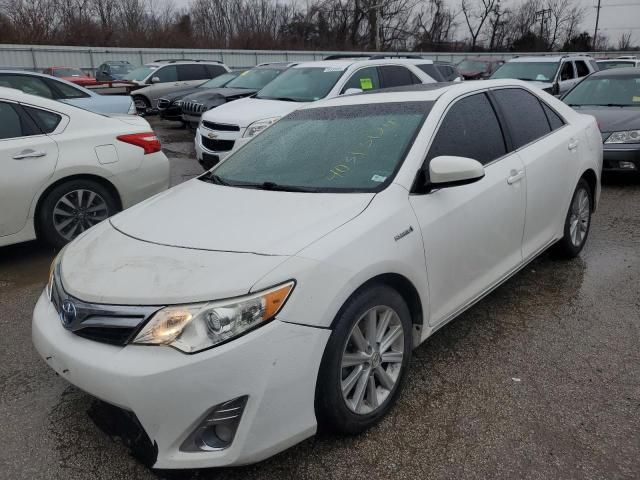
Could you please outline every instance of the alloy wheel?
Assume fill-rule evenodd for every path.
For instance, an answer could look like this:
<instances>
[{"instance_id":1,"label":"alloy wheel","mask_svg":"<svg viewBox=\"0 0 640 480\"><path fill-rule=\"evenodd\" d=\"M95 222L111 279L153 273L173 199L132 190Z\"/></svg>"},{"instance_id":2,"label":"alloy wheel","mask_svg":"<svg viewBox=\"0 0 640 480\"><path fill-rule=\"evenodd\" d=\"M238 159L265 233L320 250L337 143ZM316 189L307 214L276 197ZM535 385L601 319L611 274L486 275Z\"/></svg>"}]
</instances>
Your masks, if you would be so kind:
<instances>
[{"instance_id":1,"label":"alloy wheel","mask_svg":"<svg viewBox=\"0 0 640 480\"><path fill-rule=\"evenodd\" d=\"M581 246L587 234L590 220L590 205L589 194L585 188L580 188L576 193L572 202L569 223L569 231L572 244L576 247Z\"/></svg>"},{"instance_id":2,"label":"alloy wheel","mask_svg":"<svg viewBox=\"0 0 640 480\"><path fill-rule=\"evenodd\" d=\"M109 208L104 198L97 193L90 190L82 189L78 189L67 193L58 200L53 209L53 225L57 233L66 240L70 241L78 235L94 225L109 217Z\"/></svg>"},{"instance_id":3,"label":"alloy wheel","mask_svg":"<svg viewBox=\"0 0 640 480\"><path fill-rule=\"evenodd\" d=\"M362 415L374 412L382 405L392 392L399 379L404 355L404 330L398 314L388 306L378 306L369 310L357 320L349 336L342 355L340 380L343 399L352 412Z\"/></svg>"}]
</instances>

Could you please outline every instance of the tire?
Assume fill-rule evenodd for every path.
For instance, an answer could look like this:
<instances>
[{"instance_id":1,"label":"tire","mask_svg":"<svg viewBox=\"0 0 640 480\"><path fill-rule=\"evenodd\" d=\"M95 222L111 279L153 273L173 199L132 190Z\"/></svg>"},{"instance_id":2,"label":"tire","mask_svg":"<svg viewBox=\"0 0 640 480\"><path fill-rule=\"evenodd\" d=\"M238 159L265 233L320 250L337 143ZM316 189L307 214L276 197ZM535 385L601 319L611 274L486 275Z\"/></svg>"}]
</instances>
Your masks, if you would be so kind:
<instances>
[{"instance_id":1,"label":"tire","mask_svg":"<svg viewBox=\"0 0 640 480\"><path fill-rule=\"evenodd\" d=\"M588 183L582 178L578 183L574 192L564 223L564 233L563 238L556 244L556 251L561 257L568 258L574 258L579 255L587 240L590 228L593 202L593 193Z\"/></svg>"},{"instance_id":2,"label":"tire","mask_svg":"<svg viewBox=\"0 0 640 480\"><path fill-rule=\"evenodd\" d=\"M136 107L137 112L140 114L145 114L150 110L151 106L151 105L147 98L141 95L133 95L132 98Z\"/></svg>"},{"instance_id":3,"label":"tire","mask_svg":"<svg viewBox=\"0 0 640 480\"><path fill-rule=\"evenodd\" d=\"M377 423L394 405L402 388L412 349L412 323L409 308L400 294L392 288L382 285L376 285L357 293L347 301L338 315L322 359L315 391L315 410L320 430L349 435L361 433ZM369 342L368 325L370 312L375 312L377 340L383 339L382 346L379 341ZM389 338L393 328L396 332L399 326L401 331L385 352L385 340ZM367 361L362 360L365 344L375 343L367 355ZM358 402L358 391L362 391L362 400ZM361 339L356 332L356 325L363 338ZM355 364L343 367L343 362ZM347 386L345 398L342 386ZM385 325L384 317L390 319ZM379 369L385 370L386 375L382 374ZM376 388L374 393L371 381ZM384 361L392 358L393 362Z\"/></svg>"},{"instance_id":4,"label":"tire","mask_svg":"<svg viewBox=\"0 0 640 480\"><path fill-rule=\"evenodd\" d=\"M57 186L47 193L41 204L37 216L37 226L38 236L47 243L55 247L60 248L87 229L114 214L119 210L118 201L110 191L98 182L86 179L77 179L65 182Z\"/></svg>"}]
</instances>

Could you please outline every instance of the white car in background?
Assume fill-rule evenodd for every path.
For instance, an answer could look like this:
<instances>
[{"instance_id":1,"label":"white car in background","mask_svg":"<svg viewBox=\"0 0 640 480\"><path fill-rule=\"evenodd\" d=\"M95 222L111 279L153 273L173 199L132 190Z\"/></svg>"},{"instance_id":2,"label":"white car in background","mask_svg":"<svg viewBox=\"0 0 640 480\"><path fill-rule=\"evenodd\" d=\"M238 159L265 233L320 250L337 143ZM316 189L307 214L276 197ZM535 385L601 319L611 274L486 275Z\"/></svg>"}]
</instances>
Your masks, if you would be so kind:
<instances>
[{"instance_id":1,"label":"white car in background","mask_svg":"<svg viewBox=\"0 0 640 480\"><path fill-rule=\"evenodd\" d=\"M210 171L113 217L74 241L53 262L49 284L34 309L33 344L49 366L77 387L126 411L141 459L157 468L196 468L241 465L265 459L314 434L318 426L348 434L360 433L378 422L392 407L401 390L413 348L554 244L567 256L576 257L585 244L600 191L602 142L594 117L579 114L552 96L518 81L487 81L412 86L368 95L349 95L310 105L288 115L243 146Z\"/></svg>"},{"instance_id":2,"label":"white car in background","mask_svg":"<svg viewBox=\"0 0 640 480\"><path fill-rule=\"evenodd\" d=\"M0 88L0 230L0 246L31 240L37 237L59 248L87 229L117 212L168 188L169 180L169 161L161 151L159 141L145 120L134 115L106 116L51 100L26 94L16 89Z\"/></svg>"},{"instance_id":3,"label":"white car in background","mask_svg":"<svg viewBox=\"0 0 640 480\"><path fill-rule=\"evenodd\" d=\"M267 85L254 96L220 106L203 114L195 138L195 147L198 160L205 170L211 168L237 147L284 116L309 103L326 98L331 98L345 94L414 84L435 83L434 77L441 78L434 65L433 61L424 59L392 58L369 59L365 58L346 58L302 63L289 69Z\"/></svg>"}]
</instances>

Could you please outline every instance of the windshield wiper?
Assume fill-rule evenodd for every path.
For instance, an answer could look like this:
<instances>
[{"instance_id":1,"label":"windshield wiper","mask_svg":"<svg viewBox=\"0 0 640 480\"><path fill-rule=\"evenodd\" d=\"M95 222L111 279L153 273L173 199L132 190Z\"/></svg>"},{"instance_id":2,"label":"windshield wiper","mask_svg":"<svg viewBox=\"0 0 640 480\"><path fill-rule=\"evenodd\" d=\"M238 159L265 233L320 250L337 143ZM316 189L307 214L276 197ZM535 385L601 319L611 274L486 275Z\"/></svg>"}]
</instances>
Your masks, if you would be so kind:
<instances>
[{"instance_id":1,"label":"windshield wiper","mask_svg":"<svg viewBox=\"0 0 640 480\"><path fill-rule=\"evenodd\" d=\"M275 100L281 101L298 102L302 102L305 100L300 100L289 97L268 97L258 96L254 98L262 99Z\"/></svg>"},{"instance_id":2,"label":"windshield wiper","mask_svg":"<svg viewBox=\"0 0 640 480\"><path fill-rule=\"evenodd\" d=\"M200 180L219 185L243 188L247 188L277 191L302 192L318 192L320 189L313 187L307 187L297 186L281 185L273 182L251 183L246 183L229 181L212 172L208 172L199 177Z\"/></svg>"},{"instance_id":3,"label":"windshield wiper","mask_svg":"<svg viewBox=\"0 0 640 480\"><path fill-rule=\"evenodd\" d=\"M317 192L318 190L317 188L311 187L291 186L287 185L280 185L276 183L272 182L264 182L257 187L267 190L279 191L302 192Z\"/></svg>"},{"instance_id":4,"label":"windshield wiper","mask_svg":"<svg viewBox=\"0 0 640 480\"><path fill-rule=\"evenodd\" d=\"M567 104L571 107L576 107L595 106L600 107L604 106L605 107L629 107L634 105L622 104L611 103L607 104L597 104L593 103L591 104Z\"/></svg>"},{"instance_id":5,"label":"windshield wiper","mask_svg":"<svg viewBox=\"0 0 640 480\"><path fill-rule=\"evenodd\" d=\"M215 184L220 185L230 186L231 184L221 177L216 174L212 172L208 172L199 177L200 180L207 181L207 182Z\"/></svg>"}]
</instances>

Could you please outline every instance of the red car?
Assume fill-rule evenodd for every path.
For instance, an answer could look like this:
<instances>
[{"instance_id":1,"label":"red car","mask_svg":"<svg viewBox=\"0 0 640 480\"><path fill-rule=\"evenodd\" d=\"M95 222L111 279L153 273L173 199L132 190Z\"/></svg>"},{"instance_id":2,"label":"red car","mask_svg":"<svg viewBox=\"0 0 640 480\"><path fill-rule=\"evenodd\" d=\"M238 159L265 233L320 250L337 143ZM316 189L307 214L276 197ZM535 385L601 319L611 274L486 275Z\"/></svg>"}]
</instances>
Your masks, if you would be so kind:
<instances>
[{"instance_id":1,"label":"red car","mask_svg":"<svg viewBox=\"0 0 640 480\"><path fill-rule=\"evenodd\" d=\"M95 79L86 74L83 73L80 69L72 67L50 67L45 69L43 73L63 79L81 86L95 85L97 83Z\"/></svg>"}]
</instances>

